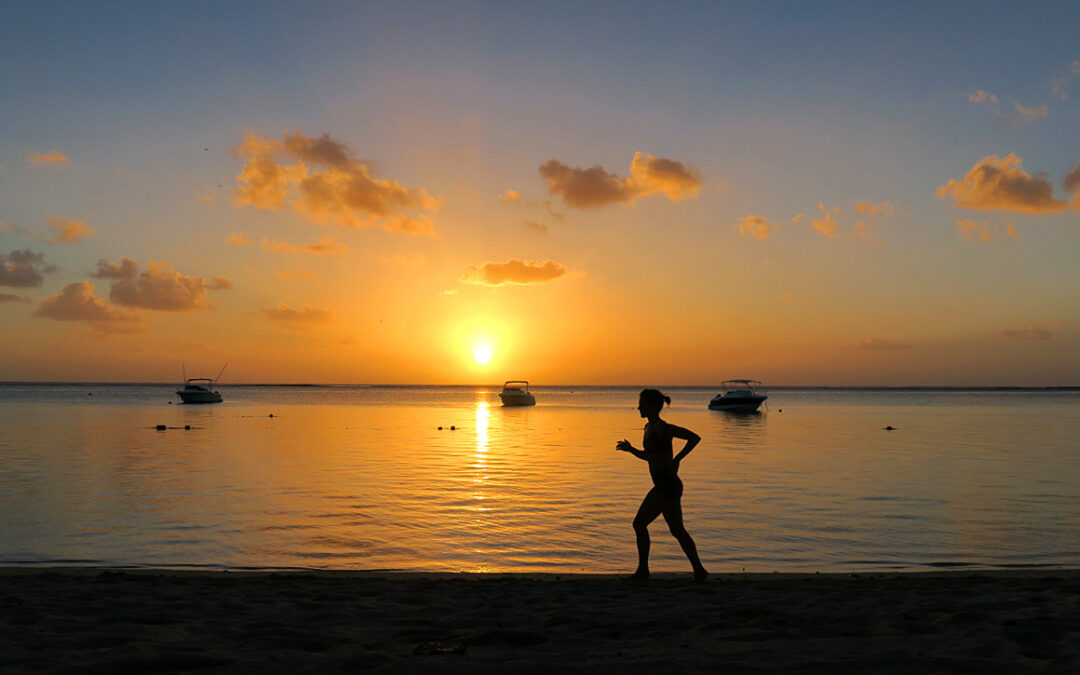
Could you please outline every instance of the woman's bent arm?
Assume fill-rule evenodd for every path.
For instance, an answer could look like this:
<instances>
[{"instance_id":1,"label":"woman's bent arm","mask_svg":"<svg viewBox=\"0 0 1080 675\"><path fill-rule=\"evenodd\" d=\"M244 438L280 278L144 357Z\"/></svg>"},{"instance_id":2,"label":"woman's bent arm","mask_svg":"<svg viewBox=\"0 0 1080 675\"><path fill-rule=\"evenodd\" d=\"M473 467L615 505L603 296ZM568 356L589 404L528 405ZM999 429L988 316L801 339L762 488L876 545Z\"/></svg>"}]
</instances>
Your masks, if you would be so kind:
<instances>
[{"instance_id":1,"label":"woman's bent arm","mask_svg":"<svg viewBox=\"0 0 1080 675\"><path fill-rule=\"evenodd\" d=\"M673 438L685 439L687 442L683 449L672 461L678 463L694 449L701 439L697 434L687 429L673 425L670 425Z\"/></svg>"}]
</instances>

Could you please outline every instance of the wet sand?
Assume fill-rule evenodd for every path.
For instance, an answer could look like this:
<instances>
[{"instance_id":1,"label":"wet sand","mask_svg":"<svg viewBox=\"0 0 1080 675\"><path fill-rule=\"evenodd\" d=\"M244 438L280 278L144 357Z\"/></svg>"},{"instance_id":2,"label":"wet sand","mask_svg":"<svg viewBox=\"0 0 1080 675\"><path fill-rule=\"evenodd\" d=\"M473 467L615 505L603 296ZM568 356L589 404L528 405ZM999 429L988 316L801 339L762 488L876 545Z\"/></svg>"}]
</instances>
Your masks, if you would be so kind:
<instances>
[{"instance_id":1,"label":"wet sand","mask_svg":"<svg viewBox=\"0 0 1080 675\"><path fill-rule=\"evenodd\" d=\"M0 573L0 673L237 672L581 673L618 672L980 673L1080 673L1080 570L841 575L716 574L703 584L693 584L687 575L662 574L641 585L613 575L439 574L361 572L293 573L75 569L1 568Z\"/></svg>"}]
</instances>

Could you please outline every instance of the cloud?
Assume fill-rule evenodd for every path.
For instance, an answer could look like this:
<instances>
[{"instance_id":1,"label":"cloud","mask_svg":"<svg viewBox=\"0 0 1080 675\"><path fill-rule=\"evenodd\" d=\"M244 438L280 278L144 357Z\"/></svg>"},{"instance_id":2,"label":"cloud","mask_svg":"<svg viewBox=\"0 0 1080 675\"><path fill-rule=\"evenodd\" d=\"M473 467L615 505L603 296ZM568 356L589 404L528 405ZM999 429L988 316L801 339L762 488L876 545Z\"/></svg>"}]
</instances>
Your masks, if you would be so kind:
<instances>
[{"instance_id":1,"label":"cloud","mask_svg":"<svg viewBox=\"0 0 1080 675\"><path fill-rule=\"evenodd\" d=\"M240 145L233 150L236 156L247 161L237 178L239 186L236 198L237 205L250 205L261 209L276 210L288 205L305 219L322 224L361 228L382 225L392 232L427 233L433 229L430 219L407 215L408 210L439 211L444 198L432 196L423 188L407 188L396 181L372 177L369 165L354 159L345 145L326 134L316 138L309 138L299 131L284 134L283 142L256 135L249 130ZM288 165L278 162L284 157L295 161Z\"/></svg>"},{"instance_id":2,"label":"cloud","mask_svg":"<svg viewBox=\"0 0 1080 675\"><path fill-rule=\"evenodd\" d=\"M222 276L217 276L213 278L206 284L206 288L210 290L230 290L234 288L232 281L226 277Z\"/></svg>"},{"instance_id":3,"label":"cloud","mask_svg":"<svg viewBox=\"0 0 1080 675\"><path fill-rule=\"evenodd\" d=\"M875 351L896 351L908 349L914 346L908 343L888 341L882 338L875 337L851 343L849 346L860 349Z\"/></svg>"},{"instance_id":4,"label":"cloud","mask_svg":"<svg viewBox=\"0 0 1080 675\"><path fill-rule=\"evenodd\" d=\"M14 294L6 293L0 293L0 303L9 302L17 302L30 303L31 299L27 296L19 296Z\"/></svg>"},{"instance_id":5,"label":"cloud","mask_svg":"<svg viewBox=\"0 0 1080 675\"><path fill-rule=\"evenodd\" d=\"M432 219L424 214L419 214L415 219L406 215L401 215L387 219L384 223L384 229L391 232L414 235L431 236L434 232L434 224Z\"/></svg>"},{"instance_id":6,"label":"cloud","mask_svg":"<svg viewBox=\"0 0 1080 675\"><path fill-rule=\"evenodd\" d=\"M872 219L885 218L891 218L893 215L893 208L891 202L883 202L876 205L866 201L855 202L854 208L854 212L866 215Z\"/></svg>"},{"instance_id":7,"label":"cloud","mask_svg":"<svg viewBox=\"0 0 1080 675\"><path fill-rule=\"evenodd\" d=\"M117 263L113 263L103 259L98 261L97 270L91 274L92 277L102 279L112 279L112 280L133 278L137 275L139 267L135 261L126 257L121 257Z\"/></svg>"},{"instance_id":8,"label":"cloud","mask_svg":"<svg viewBox=\"0 0 1080 675\"><path fill-rule=\"evenodd\" d=\"M242 247L252 245L254 240L242 233L231 233L227 239L227 242L232 245Z\"/></svg>"},{"instance_id":9,"label":"cloud","mask_svg":"<svg viewBox=\"0 0 1080 675\"><path fill-rule=\"evenodd\" d=\"M833 214L823 203L819 203L818 207L821 217L817 219L811 219L810 226L828 238L837 238L836 230L837 224Z\"/></svg>"},{"instance_id":10,"label":"cloud","mask_svg":"<svg viewBox=\"0 0 1080 675\"><path fill-rule=\"evenodd\" d=\"M293 270L284 270L278 273L279 278L288 280L295 279L311 279L315 277L315 274L310 272L301 272Z\"/></svg>"},{"instance_id":11,"label":"cloud","mask_svg":"<svg viewBox=\"0 0 1080 675\"><path fill-rule=\"evenodd\" d=\"M113 279L109 296L112 302L121 306L159 311L191 311L206 308L205 295L209 287L203 278L186 276L178 273L170 263L149 261L146 271L139 273L137 264L129 258L121 258L118 264L99 260L98 269L92 276L99 278Z\"/></svg>"},{"instance_id":12,"label":"cloud","mask_svg":"<svg viewBox=\"0 0 1080 675\"><path fill-rule=\"evenodd\" d=\"M56 270L44 264L44 254L32 252L28 249L23 250L15 250L8 254L0 254L0 286L23 288L42 286L44 278L43 274Z\"/></svg>"},{"instance_id":13,"label":"cloud","mask_svg":"<svg viewBox=\"0 0 1080 675\"><path fill-rule=\"evenodd\" d=\"M333 312L328 309L313 308L307 304L298 310L290 309L286 303L278 303L274 309L263 310L263 314L269 319L297 329L305 329L332 322L334 318Z\"/></svg>"},{"instance_id":14,"label":"cloud","mask_svg":"<svg viewBox=\"0 0 1080 675\"><path fill-rule=\"evenodd\" d=\"M1066 208L1066 202L1054 198L1052 185L1045 177L1028 175L1021 167L1021 158L1013 153L1003 158L992 155L981 160L959 181L952 179L936 190L936 196L941 199L953 199L953 206L976 210L998 210L1034 214L1054 213Z\"/></svg>"},{"instance_id":15,"label":"cloud","mask_svg":"<svg viewBox=\"0 0 1080 675\"><path fill-rule=\"evenodd\" d=\"M1070 98L1070 90L1072 82L1075 81L1080 74L1080 59L1070 63L1053 78L1051 82L1051 88L1054 94L1062 99L1066 99Z\"/></svg>"},{"instance_id":16,"label":"cloud","mask_svg":"<svg viewBox=\"0 0 1080 675\"><path fill-rule=\"evenodd\" d=\"M196 194L197 200L202 203L208 203L214 201L216 198L216 194L212 192L201 192Z\"/></svg>"},{"instance_id":17,"label":"cloud","mask_svg":"<svg viewBox=\"0 0 1080 675\"><path fill-rule=\"evenodd\" d=\"M85 237L92 236L95 232L93 228L84 222L68 218L56 217L46 217L45 219L57 234L50 240L54 243L69 243Z\"/></svg>"},{"instance_id":18,"label":"cloud","mask_svg":"<svg viewBox=\"0 0 1080 675\"><path fill-rule=\"evenodd\" d=\"M547 225L530 220L525 220L523 224L528 229L533 232L543 234L548 232L548 228Z\"/></svg>"},{"instance_id":19,"label":"cloud","mask_svg":"<svg viewBox=\"0 0 1080 675\"><path fill-rule=\"evenodd\" d=\"M1005 121L1014 126L1023 126L1044 117L1048 116L1048 106L1045 105L1037 107L1025 107L1018 102L1014 102L1014 107L1016 111L1015 115L1008 117Z\"/></svg>"},{"instance_id":20,"label":"cloud","mask_svg":"<svg viewBox=\"0 0 1080 675\"><path fill-rule=\"evenodd\" d=\"M514 190L509 189L504 193L498 197L499 201L504 204L510 204L515 203L519 201L521 196L519 192Z\"/></svg>"},{"instance_id":21,"label":"cloud","mask_svg":"<svg viewBox=\"0 0 1080 675\"><path fill-rule=\"evenodd\" d=\"M804 222L806 218L805 214L799 213L792 217L791 222L794 224L800 224Z\"/></svg>"},{"instance_id":22,"label":"cloud","mask_svg":"<svg viewBox=\"0 0 1080 675\"><path fill-rule=\"evenodd\" d=\"M71 163L69 158L59 151L53 150L47 153L31 152L26 157L27 161L32 164L42 166L65 166Z\"/></svg>"},{"instance_id":23,"label":"cloud","mask_svg":"<svg viewBox=\"0 0 1080 675\"><path fill-rule=\"evenodd\" d=\"M1066 191L1073 196L1072 204L1073 208L1080 209L1080 162L1070 169L1063 181Z\"/></svg>"},{"instance_id":24,"label":"cloud","mask_svg":"<svg viewBox=\"0 0 1080 675\"><path fill-rule=\"evenodd\" d=\"M566 267L551 260L541 262L512 259L503 263L487 262L478 267L474 266L469 266L460 281L463 283L496 286L508 284L538 284L553 280L563 276L568 272Z\"/></svg>"},{"instance_id":25,"label":"cloud","mask_svg":"<svg viewBox=\"0 0 1080 675\"><path fill-rule=\"evenodd\" d=\"M991 104L998 104L998 97L985 91L980 89L973 93L965 93L969 101L973 103L982 104L986 103Z\"/></svg>"},{"instance_id":26,"label":"cloud","mask_svg":"<svg viewBox=\"0 0 1080 675\"><path fill-rule=\"evenodd\" d=\"M997 333L1001 336L1014 339L1035 340L1048 340L1052 338L1052 332L1045 328L1034 326L1028 326L1026 327L1005 329Z\"/></svg>"},{"instance_id":27,"label":"cloud","mask_svg":"<svg viewBox=\"0 0 1080 675\"><path fill-rule=\"evenodd\" d=\"M853 232L855 237L866 240L871 239L876 231L876 227L865 222L866 221L859 220L855 225Z\"/></svg>"},{"instance_id":28,"label":"cloud","mask_svg":"<svg viewBox=\"0 0 1080 675\"><path fill-rule=\"evenodd\" d=\"M772 229L777 227L777 225L768 223L766 217L755 215L748 215L739 220L739 229L740 233L752 238L760 240L767 239Z\"/></svg>"},{"instance_id":29,"label":"cloud","mask_svg":"<svg viewBox=\"0 0 1080 675\"><path fill-rule=\"evenodd\" d=\"M139 318L112 306L107 301L94 295L94 285L86 280L66 285L61 292L42 301L32 316L65 321L83 321L93 323L100 330L108 332L131 332L139 329Z\"/></svg>"},{"instance_id":30,"label":"cloud","mask_svg":"<svg viewBox=\"0 0 1080 675\"><path fill-rule=\"evenodd\" d=\"M622 178L598 165L587 169L569 166L553 158L539 167L539 173L548 183L550 192L561 196L568 206L582 209L597 208L618 203L631 204L639 198L662 193L674 202L696 196L702 185L700 173L695 169L677 161L636 151L631 163L630 176Z\"/></svg>"},{"instance_id":31,"label":"cloud","mask_svg":"<svg viewBox=\"0 0 1080 675\"><path fill-rule=\"evenodd\" d=\"M318 243L311 244L295 245L273 239L267 236L262 237L261 247L265 250L284 253L297 253L319 255L338 255L343 254L349 250L348 246L335 241L332 236L328 235L321 238Z\"/></svg>"},{"instance_id":32,"label":"cloud","mask_svg":"<svg viewBox=\"0 0 1080 675\"><path fill-rule=\"evenodd\" d=\"M642 197L661 192L673 202L697 196L702 185L700 172L677 161L665 158L659 158L646 153L636 152L631 165L631 176Z\"/></svg>"}]
</instances>

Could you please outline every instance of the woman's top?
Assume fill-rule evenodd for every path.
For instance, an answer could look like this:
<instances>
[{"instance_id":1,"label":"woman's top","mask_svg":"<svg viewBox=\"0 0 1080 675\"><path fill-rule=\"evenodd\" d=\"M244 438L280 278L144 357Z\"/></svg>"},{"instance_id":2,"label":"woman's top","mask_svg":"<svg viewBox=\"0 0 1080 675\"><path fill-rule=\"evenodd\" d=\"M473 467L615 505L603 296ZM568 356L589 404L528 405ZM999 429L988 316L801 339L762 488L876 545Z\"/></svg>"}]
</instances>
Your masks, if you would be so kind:
<instances>
[{"instance_id":1,"label":"woman's top","mask_svg":"<svg viewBox=\"0 0 1080 675\"><path fill-rule=\"evenodd\" d=\"M678 478L676 468L672 466L673 454L672 441L673 437L669 425L661 419L656 424L646 423L643 438L643 447L649 467L651 477L656 487L669 490L674 490L681 487L681 482Z\"/></svg>"}]
</instances>

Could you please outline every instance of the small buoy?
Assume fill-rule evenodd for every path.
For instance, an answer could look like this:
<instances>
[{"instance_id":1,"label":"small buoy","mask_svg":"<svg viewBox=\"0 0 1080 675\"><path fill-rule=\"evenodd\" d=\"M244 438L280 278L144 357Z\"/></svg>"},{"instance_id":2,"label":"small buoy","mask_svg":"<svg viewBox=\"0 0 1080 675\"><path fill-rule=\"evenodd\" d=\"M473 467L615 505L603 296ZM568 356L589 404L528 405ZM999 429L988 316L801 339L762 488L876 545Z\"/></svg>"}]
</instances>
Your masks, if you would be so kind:
<instances>
[{"instance_id":1,"label":"small buoy","mask_svg":"<svg viewBox=\"0 0 1080 675\"><path fill-rule=\"evenodd\" d=\"M456 426L452 426L451 425L450 430L456 430Z\"/></svg>"},{"instance_id":2,"label":"small buoy","mask_svg":"<svg viewBox=\"0 0 1080 675\"><path fill-rule=\"evenodd\" d=\"M778 409L778 413L782 413L782 409Z\"/></svg>"},{"instance_id":3,"label":"small buoy","mask_svg":"<svg viewBox=\"0 0 1080 675\"><path fill-rule=\"evenodd\" d=\"M438 426L437 429L439 430L443 430L443 427L442 426Z\"/></svg>"},{"instance_id":4,"label":"small buoy","mask_svg":"<svg viewBox=\"0 0 1080 675\"><path fill-rule=\"evenodd\" d=\"M159 424L155 426L156 430L161 431L166 430L167 426L163 424Z\"/></svg>"},{"instance_id":5,"label":"small buoy","mask_svg":"<svg viewBox=\"0 0 1080 675\"><path fill-rule=\"evenodd\" d=\"M184 428L186 430L190 430L191 428L191 426L189 425L185 425Z\"/></svg>"},{"instance_id":6,"label":"small buoy","mask_svg":"<svg viewBox=\"0 0 1080 675\"><path fill-rule=\"evenodd\" d=\"M268 415L269 418L273 418L275 416L272 413Z\"/></svg>"},{"instance_id":7,"label":"small buoy","mask_svg":"<svg viewBox=\"0 0 1080 675\"><path fill-rule=\"evenodd\" d=\"M169 399L168 404L173 404L173 402L174 401L170 400Z\"/></svg>"},{"instance_id":8,"label":"small buoy","mask_svg":"<svg viewBox=\"0 0 1080 675\"><path fill-rule=\"evenodd\" d=\"M884 427L884 431L885 430L891 431L897 429L891 425L889 426Z\"/></svg>"}]
</instances>

